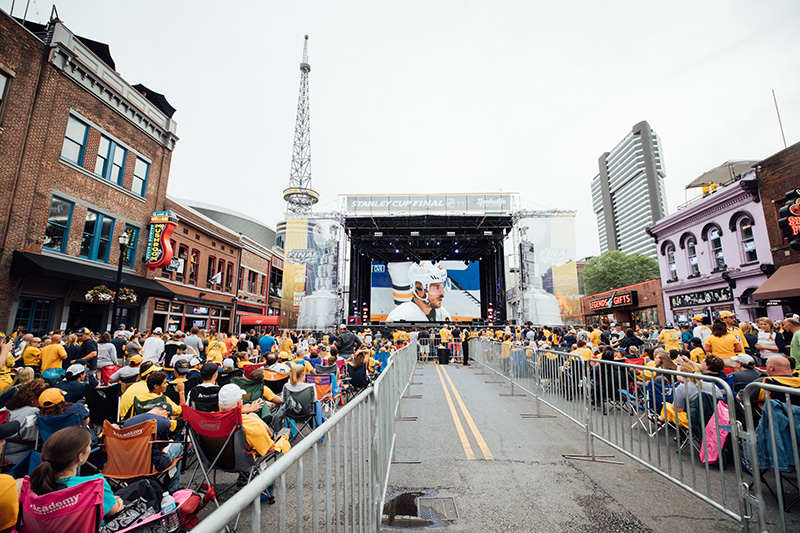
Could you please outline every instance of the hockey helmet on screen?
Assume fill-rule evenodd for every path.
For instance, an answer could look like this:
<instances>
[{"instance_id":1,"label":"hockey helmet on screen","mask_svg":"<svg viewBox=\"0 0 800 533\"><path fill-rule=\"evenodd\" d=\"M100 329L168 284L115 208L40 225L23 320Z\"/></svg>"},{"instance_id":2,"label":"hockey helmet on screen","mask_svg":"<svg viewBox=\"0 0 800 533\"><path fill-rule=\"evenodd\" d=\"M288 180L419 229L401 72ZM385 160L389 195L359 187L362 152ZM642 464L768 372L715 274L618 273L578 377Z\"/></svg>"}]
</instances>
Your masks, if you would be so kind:
<instances>
[{"instance_id":1,"label":"hockey helmet on screen","mask_svg":"<svg viewBox=\"0 0 800 533\"><path fill-rule=\"evenodd\" d=\"M448 281L447 272L440 264L434 264L428 261L423 261L418 264L413 264L409 267L408 274L409 279L414 295L426 303L430 304L429 298L429 288L431 284L442 283L446 289L449 285Z\"/></svg>"}]
</instances>

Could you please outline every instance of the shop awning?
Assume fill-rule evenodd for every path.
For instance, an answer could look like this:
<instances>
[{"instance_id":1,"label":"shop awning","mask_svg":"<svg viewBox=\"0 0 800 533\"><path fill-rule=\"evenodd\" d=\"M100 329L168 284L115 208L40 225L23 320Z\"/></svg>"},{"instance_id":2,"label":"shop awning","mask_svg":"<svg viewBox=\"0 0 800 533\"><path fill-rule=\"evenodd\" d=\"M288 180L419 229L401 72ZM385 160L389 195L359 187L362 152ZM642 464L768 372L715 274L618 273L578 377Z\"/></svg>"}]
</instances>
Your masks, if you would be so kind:
<instances>
[{"instance_id":1,"label":"shop awning","mask_svg":"<svg viewBox=\"0 0 800 533\"><path fill-rule=\"evenodd\" d=\"M20 251L14 251L11 268L11 275L21 277L39 277L52 278L94 285L104 284L112 288L116 279L116 270L87 264L52 256ZM123 271L121 279L121 285L132 289L137 293L168 298L173 298L176 294L156 281Z\"/></svg>"},{"instance_id":2,"label":"shop awning","mask_svg":"<svg viewBox=\"0 0 800 533\"><path fill-rule=\"evenodd\" d=\"M244 314L240 314L241 320L241 325L279 325L279 315L272 315L270 316L264 315Z\"/></svg>"},{"instance_id":3,"label":"shop awning","mask_svg":"<svg viewBox=\"0 0 800 533\"><path fill-rule=\"evenodd\" d=\"M777 271L752 294L752 300L777 300L800 297L800 263L780 267Z\"/></svg>"}]
</instances>

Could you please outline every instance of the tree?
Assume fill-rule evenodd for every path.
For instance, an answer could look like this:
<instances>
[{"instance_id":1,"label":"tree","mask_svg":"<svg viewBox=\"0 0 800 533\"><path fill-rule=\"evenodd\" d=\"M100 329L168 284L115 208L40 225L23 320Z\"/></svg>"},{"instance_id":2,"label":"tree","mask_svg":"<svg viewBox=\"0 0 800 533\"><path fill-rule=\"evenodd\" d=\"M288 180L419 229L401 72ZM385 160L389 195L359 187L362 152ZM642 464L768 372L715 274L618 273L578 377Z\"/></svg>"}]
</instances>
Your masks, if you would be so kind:
<instances>
[{"instance_id":1,"label":"tree","mask_svg":"<svg viewBox=\"0 0 800 533\"><path fill-rule=\"evenodd\" d=\"M601 255L590 259L579 275L583 283L586 294L592 294L658 278L660 274L657 261L640 253L627 255L619 251L607 251Z\"/></svg>"}]
</instances>

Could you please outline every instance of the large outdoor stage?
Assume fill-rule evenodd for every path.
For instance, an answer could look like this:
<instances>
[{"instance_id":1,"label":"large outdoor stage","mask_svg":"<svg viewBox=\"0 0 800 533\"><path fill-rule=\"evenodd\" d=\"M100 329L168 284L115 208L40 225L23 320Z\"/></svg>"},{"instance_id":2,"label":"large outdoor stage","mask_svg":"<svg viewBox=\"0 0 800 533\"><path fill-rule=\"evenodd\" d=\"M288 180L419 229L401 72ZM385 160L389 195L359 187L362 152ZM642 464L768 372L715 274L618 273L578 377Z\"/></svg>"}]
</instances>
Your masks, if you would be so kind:
<instances>
[{"instance_id":1,"label":"large outdoor stage","mask_svg":"<svg viewBox=\"0 0 800 533\"><path fill-rule=\"evenodd\" d=\"M448 289L442 306L448 308L454 321L471 323L475 321L506 321L505 257L503 244L513 225L510 194L371 196L347 196L343 223L350 247L349 289L351 316L361 323L385 322L389 312L402 302L410 300L409 283L406 273L411 264L427 261L443 265L448 274Z\"/></svg>"}]
</instances>

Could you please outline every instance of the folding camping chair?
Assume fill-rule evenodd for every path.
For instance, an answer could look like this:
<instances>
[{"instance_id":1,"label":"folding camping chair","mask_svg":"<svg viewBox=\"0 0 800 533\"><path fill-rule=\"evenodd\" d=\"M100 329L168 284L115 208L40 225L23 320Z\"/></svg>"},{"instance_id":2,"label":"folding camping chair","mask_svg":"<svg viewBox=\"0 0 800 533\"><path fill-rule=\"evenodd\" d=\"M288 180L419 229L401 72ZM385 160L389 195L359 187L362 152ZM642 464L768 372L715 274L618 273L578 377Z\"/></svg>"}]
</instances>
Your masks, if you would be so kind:
<instances>
[{"instance_id":1,"label":"folding camping chair","mask_svg":"<svg viewBox=\"0 0 800 533\"><path fill-rule=\"evenodd\" d=\"M268 370L264 370L264 383L274 394L281 395L285 384L289 381L289 374L284 374Z\"/></svg>"},{"instance_id":2,"label":"folding camping chair","mask_svg":"<svg viewBox=\"0 0 800 533\"><path fill-rule=\"evenodd\" d=\"M331 416L335 412L337 404L340 401L341 393L337 383L335 374L325 373L327 374L306 374L305 381L314 385L317 392L317 397L323 409L326 409Z\"/></svg>"},{"instance_id":3,"label":"folding camping chair","mask_svg":"<svg viewBox=\"0 0 800 533\"><path fill-rule=\"evenodd\" d=\"M193 409L203 412L215 412L219 411L218 398L220 388L217 384L212 386L199 386L194 388L188 398L189 406Z\"/></svg>"},{"instance_id":4,"label":"folding camping chair","mask_svg":"<svg viewBox=\"0 0 800 533\"><path fill-rule=\"evenodd\" d=\"M119 405L121 394L121 385L118 383L103 387L85 387L85 396L86 404L90 412L89 423L94 426L101 427L106 420L114 423L119 421Z\"/></svg>"},{"instance_id":5,"label":"folding camping chair","mask_svg":"<svg viewBox=\"0 0 800 533\"><path fill-rule=\"evenodd\" d=\"M154 398L146 400L141 400L137 397L134 398L131 410L126 414L125 419L129 418L133 416L145 413L151 410L159 403L167 401L167 396L163 394Z\"/></svg>"},{"instance_id":6,"label":"folding camping chair","mask_svg":"<svg viewBox=\"0 0 800 533\"><path fill-rule=\"evenodd\" d=\"M65 414L50 416L48 417L36 414L38 428L37 447L38 449L38 443L44 444L52 434L59 430L67 427L76 426L86 427L80 415L73 413L65 413Z\"/></svg>"},{"instance_id":7,"label":"folding camping chair","mask_svg":"<svg viewBox=\"0 0 800 533\"><path fill-rule=\"evenodd\" d=\"M189 439L198 456L198 464L205 483L215 488L214 503L219 508L218 497L236 486L235 482L221 489L216 486L216 471L238 474L249 482L268 460L276 458L278 453L272 452L260 457L248 444L243 426L241 409L236 408L214 413L202 412L182 404L182 415L189 427ZM274 500L270 486L266 492L266 497L271 504ZM191 487L197 470L196 466L187 486ZM209 477L212 472L214 481ZM238 523L238 516L234 529Z\"/></svg>"},{"instance_id":8,"label":"folding camping chair","mask_svg":"<svg viewBox=\"0 0 800 533\"><path fill-rule=\"evenodd\" d=\"M22 533L48 533L59 532L82 533L98 533L103 516L103 503L104 487L102 479L90 480L71 487L59 490L40 496L36 495L30 488L30 479L26 476L23 480L19 498L20 508L15 531ZM69 505L58 505L64 501L75 502Z\"/></svg>"},{"instance_id":9,"label":"folding camping chair","mask_svg":"<svg viewBox=\"0 0 800 533\"><path fill-rule=\"evenodd\" d=\"M284 390L284 402L281 410L283 415L283 425L291 430L291 437L294 438L298 435L303 435L303 430L307 428L313 430L317 425L316 399L315 394L316 386L313 388L305 388L299 391Z\"/></svg>"},{"instance_id":10,"label":"folding camping chair","mask_svg":"<svg viewBox=\"0 0 800 533\"><path fill-rule=\"evenodd\" d=\"M104 476L120 485L136 480L146 478L154 478L165 487L160 478L165 478L183 457L176 458L167 468L157 471L152 463L153 444L165 445L176 441L162 441L156 440L156 421L151 419L133 426L118 429L114 427L107 421L103 424L104 446L109 460L102 472Z\"/></svg>"},{"instance_id":11,"label":"folding camping chair","mask_svg":"<svg viewBox=\"0 0 800 533\"><path fill-rule=\"evenodd\" d=\"M265 365L265 363L257 363L259 364L246 365L242 368L244 376L244 377L249 379L250 375L252 371L258 368L263 368Z\"/></svg>"},{"instance_id":12,"label":"folding camping chair","mask_svg":"<svg viewBox=\"0 0 800 533\"><path fill-rule=\"evenodd\" d=\"M350 365L344 365L347 370L347 375L343 380L345 401L348 401L356 396L360 392L369 387L371 383L367 375L368 365L366 363L357 368Z\"/></svg>"}]
</instances>

